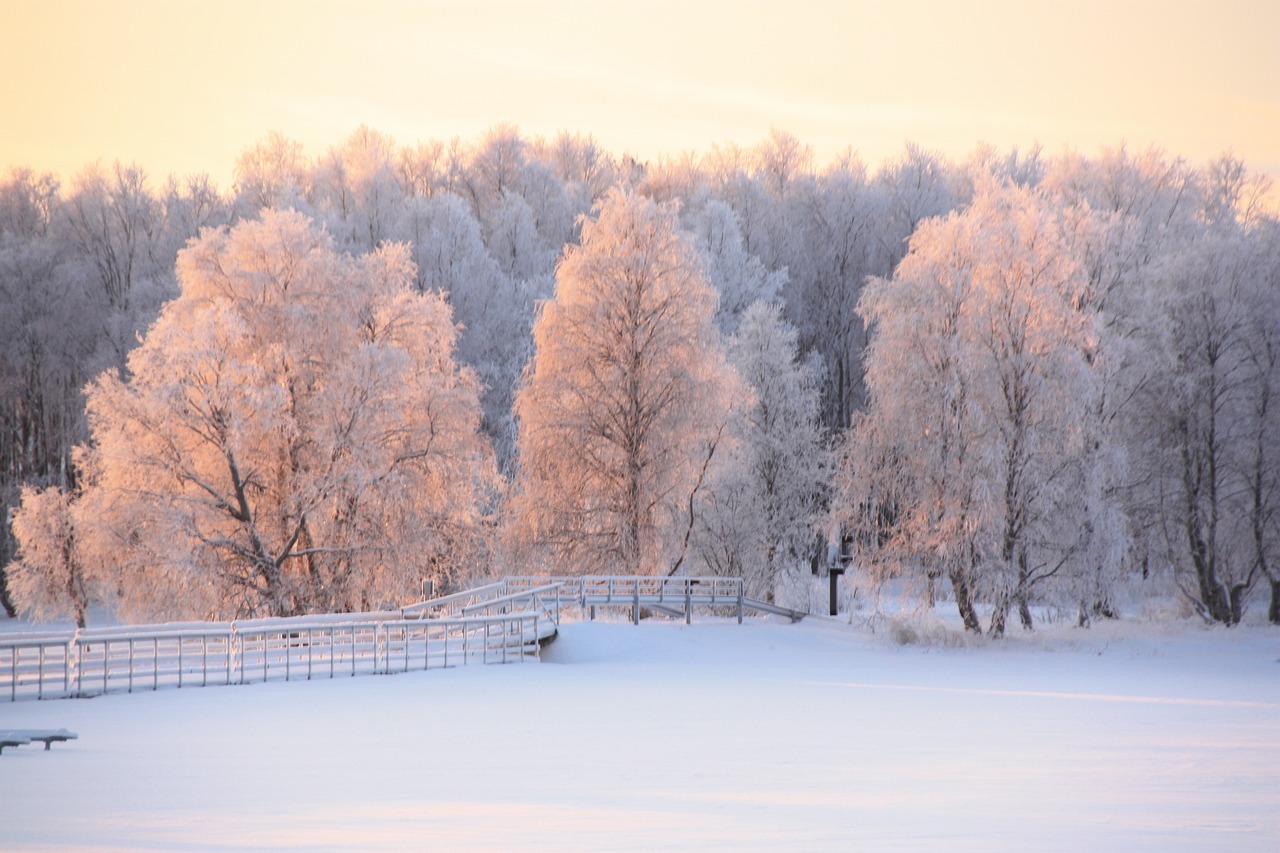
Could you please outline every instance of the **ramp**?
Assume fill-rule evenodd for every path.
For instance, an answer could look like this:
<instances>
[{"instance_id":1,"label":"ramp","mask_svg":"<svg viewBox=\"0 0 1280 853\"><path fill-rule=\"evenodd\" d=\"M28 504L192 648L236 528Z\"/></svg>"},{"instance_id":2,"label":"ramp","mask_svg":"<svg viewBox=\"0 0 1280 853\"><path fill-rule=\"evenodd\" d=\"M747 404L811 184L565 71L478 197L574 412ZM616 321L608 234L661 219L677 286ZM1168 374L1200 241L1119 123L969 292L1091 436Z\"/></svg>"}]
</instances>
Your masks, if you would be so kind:
<instances>
[{"instance_id":1,"label":"ramp","mask_svg":"<svg viewBox=\"0 0 1280 853\"><path fill-rule=\"evenodd\" d=\"M749 598L743 598L743 608L786 617L793 623L800 621L808 614L804 612Z\"/></svg>"}]
</instances>

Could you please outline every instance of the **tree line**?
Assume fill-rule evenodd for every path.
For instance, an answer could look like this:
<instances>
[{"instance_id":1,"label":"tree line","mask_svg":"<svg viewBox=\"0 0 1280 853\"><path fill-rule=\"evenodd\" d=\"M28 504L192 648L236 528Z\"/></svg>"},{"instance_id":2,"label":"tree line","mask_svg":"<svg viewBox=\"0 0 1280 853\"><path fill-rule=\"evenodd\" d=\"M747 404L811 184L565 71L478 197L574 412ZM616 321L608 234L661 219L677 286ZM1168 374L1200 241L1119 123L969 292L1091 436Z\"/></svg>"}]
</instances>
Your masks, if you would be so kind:
<instances>
[{"instance_id":1,"label":"tree line","mask_svg":"<svg viewBox=\"0 0 1280 853\"><path fill-rule=\"evenodd\" d=\"M379 607L412 595L424 578L448 584L494 571L727 574L745 577L753 594L803 605L810 571L839 546L865 576L954 600L967 628L1001 634L1013 613L1029 628L1033 607L1053 607L1086 622L1148 598L1175 596L1208 620L1234 625L1261 590L1280 623L1280 415L1273 395L1280 380L1280 222L1263 204L1268 186L1229 155L1199 167L1156 150L1109 149L1093 157L979 149L959 163L914 146L871 171L851 152L821 166L797 139L779 131L750 149L731 146L644 163L611 155L586 136L530 139L503 125L475 140L402 145L364 126L318 158L276 133L241 152L228 193L201 176L154 186L137 166L89 167L64 190L54 177L16 168L0 186L0 550L5 608L76 616L98 600L133 618L239 616Z\"/></svg>"}]
</instances>

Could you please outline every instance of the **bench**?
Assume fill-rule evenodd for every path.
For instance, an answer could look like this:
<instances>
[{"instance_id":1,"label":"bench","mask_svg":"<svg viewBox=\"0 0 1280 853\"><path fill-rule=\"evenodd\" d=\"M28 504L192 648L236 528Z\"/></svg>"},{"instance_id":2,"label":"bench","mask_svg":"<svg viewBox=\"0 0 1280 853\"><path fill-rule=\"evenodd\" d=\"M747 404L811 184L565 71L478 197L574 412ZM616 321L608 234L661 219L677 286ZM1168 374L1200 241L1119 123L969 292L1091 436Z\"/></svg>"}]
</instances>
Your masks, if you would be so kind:
<instances>
[{"instance_id":1,"label":"bench","mask_svg":"<svg viewBox=\"0 0 1280 853\"><path fill-rule=\"evenodd\" d=\"M0 734L0 755L5 747L18 746L30 743L30 739L25 737L18 736L14 733L5 732Z\"/></svg>"},{"instance_id":2,"label":"bench","mask_svg":"<svg viewBox=\"0 0 1280 853\"><path fill-rule=\"evenodd\" d=\"M49 730L8 730L0 731L0 754L5 746L17 746L39 741L43 742L46 751L50 750L52 742L64 742L70 740L77 739L78 735L65 729Z\"/></svg>"}]
</instances>

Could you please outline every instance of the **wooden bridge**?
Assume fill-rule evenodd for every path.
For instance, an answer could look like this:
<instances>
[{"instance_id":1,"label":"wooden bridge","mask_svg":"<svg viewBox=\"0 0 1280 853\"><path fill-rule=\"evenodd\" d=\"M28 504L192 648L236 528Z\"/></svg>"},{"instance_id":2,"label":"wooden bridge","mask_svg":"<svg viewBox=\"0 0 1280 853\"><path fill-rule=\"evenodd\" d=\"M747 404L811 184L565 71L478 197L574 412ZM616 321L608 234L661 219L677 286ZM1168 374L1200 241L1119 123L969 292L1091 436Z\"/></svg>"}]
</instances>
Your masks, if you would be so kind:
<instances>
[{"instance_id":1,"label":"wooden bridge","mask_svg":"<svg viewBox=\"0 0 1280 853\"><path fill-rule=\"evenodd\" d=\"M583 576L579 577L516 577L391 611L252 620L223 623L174 623L0 636L0 700L63 698L160 689L393 673L478 663L507 663L537 660L542 644L554 637L563 618L595 618L597 609L626 608L637 625L645 611L692 621L694 610L735 614L740 624L746 612L772 613L798 621L804 614L745 597L741 578Z\"/></svg>"}]
</instances>

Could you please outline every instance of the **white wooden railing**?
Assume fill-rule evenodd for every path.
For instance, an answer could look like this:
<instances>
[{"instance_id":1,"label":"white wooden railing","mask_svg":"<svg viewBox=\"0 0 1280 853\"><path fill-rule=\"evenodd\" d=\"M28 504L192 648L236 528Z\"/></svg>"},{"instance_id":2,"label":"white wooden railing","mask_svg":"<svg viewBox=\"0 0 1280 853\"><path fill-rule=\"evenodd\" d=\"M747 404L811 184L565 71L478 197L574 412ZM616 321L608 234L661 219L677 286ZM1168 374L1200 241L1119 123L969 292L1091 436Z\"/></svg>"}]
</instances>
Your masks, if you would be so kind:
<instances>
[{"instance_id":1,"label":"white wooden railing","mask_svg":"<svg viewBox=\"0 0 1280 853\"><path fill-rule=\"evenodd\" d=\"M508 577L503 581L508 594L536 589L545 585L555 585L560 589L558 604L574 603L593 619L597 607L629 607L634 621L639 622L640 608L647 607L664 611L671 615L681 614L688 622L694 607L729 607L737 614L738 622L742 621L744 607L752 602L744 596L744 584L742 578L689 576L586 576L525 577Z\"/></svg>"},{"instance_id":2,"label":"white wooden railing","mask_svg":"<svg viewBox=\"0 0 1280 853\"><path fill-rule=\"evenodd\" d=\"M539 612L553 624L558 625L562 614L562 604L566 599L562 584L553 578L507 578L507 579L469 590L407 606L401 612L408 617L439 618L453 616L495 615L531 611Z\"/></svg>"},{"instance_id":3,"label":"white wooden railing","mask_svg":"<svg viewBox=\"0 0 1280 853\"><path fill-rule=\"evenodd\" d=\"M554 636L566 607L574 607L593 619L597 607L628 607L637 625L643 607L690 619L694 607L730 608L742 623L744 608L799 617L795 612L745 598L743 579L718 577L512 576L498 582L391 611L354 614L334 614L225 623L184 623L0 636L0 699L52 698L157 689L400 672L479 662L490 663L537 659L542 641Z\"/></svg>"},{"instance_id":4,"label":"white wooden railing","mask_svg":"<svg viewBox=\"0 0 1280 853\"><path fill-rule=\"evenodd\" d=\"M442 618L461 616L463 608L476 603L487 601L507 593L505 581L498 581L482 586L403 607L401 612L405 617Z\"/></svg>"},{"instance_id":5,"label":"white wooden railing","mask_svg":"<svg viewBox=\"0 0 1280 853\"><path fill-rule=\"evenodd\" d=\"M541 641L555 630L540 612L524 611L500 615L437 619L403 619L400 613L319 616L232 623L196 623L89 630L68 634L15 634L0 639L0 699L53 698L155 689L391 673L475 663L505 663L537 659Z\"/></svg>"}]
</instances>

